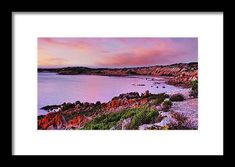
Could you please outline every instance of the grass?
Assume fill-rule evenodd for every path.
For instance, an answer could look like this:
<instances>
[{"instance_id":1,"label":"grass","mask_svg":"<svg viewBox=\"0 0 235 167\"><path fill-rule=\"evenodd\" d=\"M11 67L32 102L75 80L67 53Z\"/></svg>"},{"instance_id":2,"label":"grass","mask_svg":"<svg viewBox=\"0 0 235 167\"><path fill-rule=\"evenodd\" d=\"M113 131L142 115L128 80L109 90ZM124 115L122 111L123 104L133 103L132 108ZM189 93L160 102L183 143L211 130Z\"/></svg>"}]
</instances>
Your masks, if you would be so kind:
<instances>
[{"instance_id":1,"label":"grass","mask_svg":"<svg viewBox=\"0 0 235 167\"><path fill-rule=\"evenodd\" d=\"M108 130L115 126L119 123L125 119L132 117L131 123L130 125L130 129L137 129L139 125L146 124L144 123L149 123L155 119L158 114L159 113L155 110L151 110L146 108L137 108L133 109L123 110L119 112L114 112L106 114L104 114L95 118L90 122L85 125L82 129L85 130Z\"/></svg>"}]
</instances>

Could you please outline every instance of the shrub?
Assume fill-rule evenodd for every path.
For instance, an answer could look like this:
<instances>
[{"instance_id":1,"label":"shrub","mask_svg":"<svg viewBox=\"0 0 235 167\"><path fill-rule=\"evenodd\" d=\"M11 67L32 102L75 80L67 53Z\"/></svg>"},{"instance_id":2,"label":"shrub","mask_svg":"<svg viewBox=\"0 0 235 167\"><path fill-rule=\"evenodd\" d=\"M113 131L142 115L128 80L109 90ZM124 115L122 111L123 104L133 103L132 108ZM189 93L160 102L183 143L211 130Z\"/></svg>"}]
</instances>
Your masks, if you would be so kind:
<instances>
[{"instance_id":1,"label":"shrub","mask_svg":"<svg viewBox=\"0 0 235 167\"><path fill-rule=\"evenodd\" d=\"M170 97L170 100L173 101L181 101L185 100L184 96L182 94L178 93L179 94L175 94Z\"/></svg>"},{"instance_id":2,"label":"shrub","mask_svg":"<svg viewBox=\"0 0 235 167\"><path fill-rule=\"evenodd\" d=\"M196 81L191 81L190 85L191 89L190 96L194 96L192 97L197 98L198 96L198 80L194 80Z\"/></svg>"},{"instance_id":3,"label":"shrub","mask_svg":"<svg viewBox=\"0 0 235 167\"><path fill-rule=\"evenodd\" d=\"M56 109L60 107L60 105L47 105L39 109L47 110L51 110Z\"/></svg>"},{"instance_id":4,"label":"shrub","mask_svg":"<svg viewBox=\"0 0 235 167\"><path fill-rule=\"evenodd\" d=\"M125 114L122 114L121 119L122 120L126 119L135 115L137 110L138 109L128 109L130 110L125 110L121 111Z\"/></svg>"},{"instance_id":5,"label":"shrub","mask_svg":"<svg viewBox=\"0 0 235 167\"><path fill-rule=\"evenodd\" d=\"M170 100L165 100L164 102L163 100L162 107L163 111L169 111L170 107L171 109L172 103Z\"/></svg>"},{"instance_id":6,"label":"shrub","mask_svg":"<svg viewBox=\"0 0 235 167\"><path fill-rule=\"evenodd\" d=\"M138 73L134 71L128 71L127 73L130 75L138 75Z\"/></svg>"},{"instance_id":7,"label":"shrub","mask_svg":"<svg viewBox=\"0 0 235 167\"><path fill-rule=\"evenodd\" d=\"M133 109L123 110L119 112L114 112L107 114L102 115L95 118L90 122L85 125L82 129L85 130L98 130L96 129L104 130L108 130L115 126L121 121L128 118L132 117L131 126L130 124L130 129L137 129L139 125L152 122L156 117L158 114L159 113L155 110L151 110L144 108L137 108Z\"/></svg>"},{"instance_id":8,"label":"shrub","mask_svg":"<svg viewBox=\"0 0 235 167\"><path fill-rule=\"evenodd\" d=\"M176 112L172 114L172 119L173 117L176 121L171 120L168 125L169 127L169 129L174 130L179 130L177 129L183 130L192 129L196 129L191 127L192 126L192 122L190 122L190 121L186 115L182 113L181 113Z\"/></svg>"},{"instance_id":9,"label":"shrub","mask_svg":"<svg viewBox=\"0 0 235 167\"><path fill-rule=\"evenodd\" d=\"M47 115L39 115L38 118L38 120L40 120L46 116Z\"/></svg>"},{"instance_id":10,"label":"shrub","mask_svg":"<svg viewBox=\"0 0 235 167\"><path fill-rule=\"evenodd\" d=\"M148 98L148 100L153 100L152 103L154 105L158 105L162 103L165 99L169 97L170 96L164 93L160 93L162 94L158 94L154 95L156 94L151 94Z\"/></svg>"},{"instance_id":11,"label":"shrub","mask_svg":"<svg viewBox=\"0 0 235 167\"><path fill-rule=\"evenodd\" d=\"M90 130L94 129L95 130L97 129L106 130L110 129L114 126L121 120L125 119L129 117L131 117L135 114L136 110L137 109L131 109L129 110L123 110L119 112L114 112L106 114L101 115L95 118L90 122L85 125L83 129L86 130Z\"/></svg>"},{"instance_id":12,"label":"shrub","mask_svg":"<svg viewBox=\"0 0 235 167\"><path fill-rule=\"evenodd\" d=\"M69 109L75 107L75 104L73 103L63 103L62 106L62 110L64 111Z\"/></svg>"},{"instance_id":13,"label":"shrub","mask_svg":"<svg viewBox=\"0 0 235 167\"><path fill-rule=\"evenodd\" d=\"M136 113L136 115L134 115L131 122L130 129L138 129L138 128L140 125L149 123L153 122L158 114L159 113L155 110L151 110L143 109L142 110Z\"/></svg>"}]
</instances>

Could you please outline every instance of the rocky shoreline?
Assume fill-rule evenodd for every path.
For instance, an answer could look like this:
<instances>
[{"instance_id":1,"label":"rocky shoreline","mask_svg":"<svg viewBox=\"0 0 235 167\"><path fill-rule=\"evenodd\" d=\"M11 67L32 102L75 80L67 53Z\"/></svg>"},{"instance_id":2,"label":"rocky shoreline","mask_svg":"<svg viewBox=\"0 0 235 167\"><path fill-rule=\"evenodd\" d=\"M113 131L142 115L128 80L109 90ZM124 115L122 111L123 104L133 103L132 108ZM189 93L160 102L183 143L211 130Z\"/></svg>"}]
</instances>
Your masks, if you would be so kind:
<instances>
[{"instance_id":1,"label":"rocky shoreline","mask_svg":"<svg viewBox=\"0 0 235 167\"><path fill-rule=\"evenodd\" d=\"M77 67L55 68L48 69L50 68L42 68L38 69L38 72L54 72L61 75L94 75L115 76L127 76L138 75L155 76L153 77L162 76L169 77L168 84L179 86L189 87L190 82L193 80L197 80L198 76L198 63L196 62L192 62L190 63L181 63L169 65L161 66L157 65L157 66L142 67L126 68L99 68Z\"/></svg>"},{"instance_id":2,"label":"rocky shoreline","mask_svg":"<svg viewBox=\"0 0 235 167\"><path fill-rule=\"evenodd\" d=\"M95 69L79 67L74 67L55 69L39 69L38 72L55 72L62 75L77 75L81 74L92 75L121 76L143 75L167 77L167 84L185 87L188 89L179 89L178 91L158 94L153 94L147 90L145 93L131 92L120 95L105 103L98 102L92 103L77 101L73 103L65 103L58 105L45 106L41 108L50 111L47 115L42 115L38 116L38 129L43 130L68 130L72 129L87 130L93 130L97 129L106 130L141 130L154 129L158 130L173 129L179 129L183 130L190 129L194 130L198 128L197 113L197 109L198 105L197 101L198 87L198 63L182 63L173 65L163 66L142 67L134 68L110 69ZM143 85L134 85L138 87Z\"/></svg>"},{"instance_id":3,"label":"rocky shoreline","mask_svg":"<svg viewBox=\"0 0 235 167\"><path fill-rule=\"evenodd\" d=\"M138 129L142 130L151 129L197 129L197 103L194 103L193 110L195 118L191 118L191 117L187 115L187 112L179 112L181 109L176 110L175 105L184 102L186 106L193 100L197 100L197 98L190 97L188 92L181 94L178 93L169 95L164 93L160 94L151 94L148 90L144 94L140 94L136 92L132 92L124 94L120 94L119 96L115 97L110 101L106 103L102 103L98 102L94 103L82 103L78 101L74 103L66 103L62 104L58 107L58 111L49 113L45 115L38 116L38 129L46 130L50 130L54 129L63 130L75 129L86 130L100 129L104 130L109 129L117 130ZM175 96L175 95L184 97L179 101L171 98ZM169 106L163 104L169 101L174 104ZM178 125L177 119L184 119L179 121L181 121L180 125ZM50 107L55 110L55 106ZM47 106L48 110L50 106ZM190 123L189 118L191 121Z\"/></svg>"}]
</instances>

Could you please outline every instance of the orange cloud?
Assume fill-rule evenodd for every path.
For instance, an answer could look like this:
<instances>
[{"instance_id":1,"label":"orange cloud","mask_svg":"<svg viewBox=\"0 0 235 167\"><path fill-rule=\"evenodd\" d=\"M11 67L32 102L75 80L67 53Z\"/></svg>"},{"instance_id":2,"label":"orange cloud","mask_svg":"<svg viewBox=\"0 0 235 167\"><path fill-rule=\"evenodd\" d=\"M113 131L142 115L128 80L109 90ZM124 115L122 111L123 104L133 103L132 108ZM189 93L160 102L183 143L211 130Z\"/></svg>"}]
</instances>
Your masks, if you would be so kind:
<instances>
[{"instance_id":1,"label":"orange cloud","mask_svg":"<svg viewBox=\"0 0 235 167\"><path fill-rule=\"evenodd\" d=\"M170 64L180 62L184 62L197 61L197 38L38 38L38 51L39 65L70 66L106 67L113 67L144 66L160 64Z\"/></svg>"},{"instance_id":2,"label":"orange cloud","mask_svg":"<svg viewBox=\"0 0 235 167\"><path fill-rule=\"evenodd\" d=\"M161 43L151 48L139 47L134 49L129 52L122 53L113 55L114 56L107 56L103 59L98 61L97 63L101 65L114 66L118 67L119 66L143 66L147 64L150 65L160 64L164 64L166 62L171 62L171 59L174 60L181 56L185 55L184 51L179 50L175 50L167 44L165 43Z\"/></svg>"},{"instance_id":3,"label":"orange cloud","mask_svg":"<svg viewBox=\"0 0 235 167\"><path fill-rule=\"evenodd\" d=\"M38 42L45 46L45 45L51 47L65 47L69 49L78 49L80 51L87 51L100 49L96 46L98 45L93 44L88 40L84 40L80 39L80 40L76 38L44 38L38 38Z\"/></svg>"},{"instance_id":4,"label":"orange cloud","mask_svg":"<svg viewBox=\"0 0 235 167\"><path fill-rule=\"evenodd\" d=\"M66 59L58 58L49 58L40 60L39 59L38 66L42 67L43 66L47 67L62 66L66 64L67 60Z\"/></svg>"}]
</instances>

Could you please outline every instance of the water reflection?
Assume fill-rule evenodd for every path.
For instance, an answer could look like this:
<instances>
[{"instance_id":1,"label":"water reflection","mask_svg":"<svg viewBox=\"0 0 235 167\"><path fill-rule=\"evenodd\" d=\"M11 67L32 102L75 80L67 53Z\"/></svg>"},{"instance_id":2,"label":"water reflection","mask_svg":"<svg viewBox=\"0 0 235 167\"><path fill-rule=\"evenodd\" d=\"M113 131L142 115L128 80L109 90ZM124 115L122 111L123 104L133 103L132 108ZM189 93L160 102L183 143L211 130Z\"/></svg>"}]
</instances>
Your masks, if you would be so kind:
<instances>
[{"instance_id":1,"label":"water reflection","mask_svg":"<svg viewBox=\"0 0 235 167\"><path fill-rule=\"evenodd\" d=\"M97 101L106 102L110 100L115 96L117 96L122 93L132 92L136 92L143 93L148 90L152 93L160 93L174 90L175 89L180 89L177 87L165 84L164 80L160 78L152 77L141 76L121 77L106 76L84 75L58 75L54 73L38 73L38 115L45 114L47 112L39 109L46 105L61 104L64 102L74 102L78 100L82 102L95 102Z\"/></svg>"}]
</instances>

